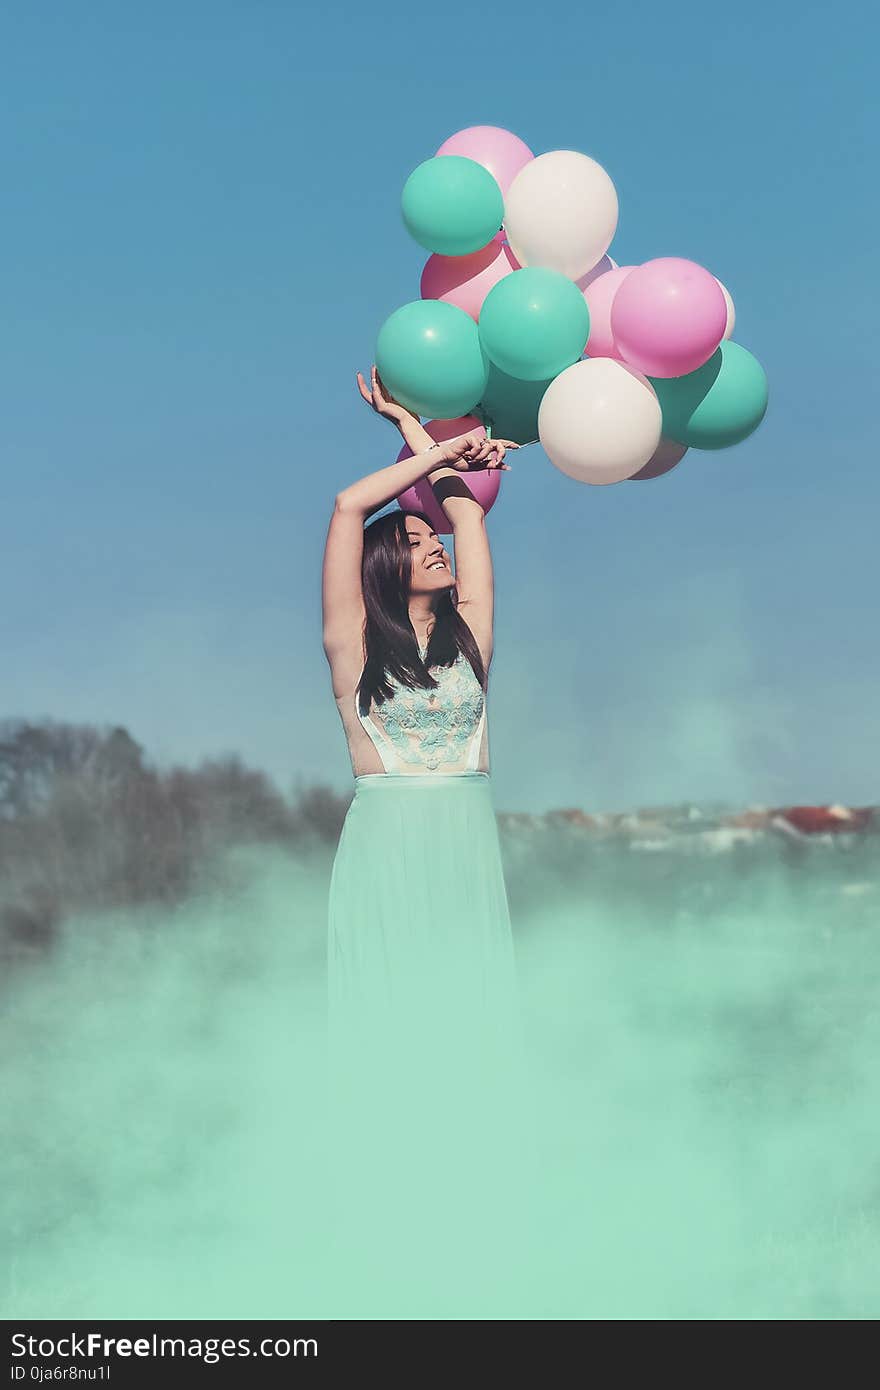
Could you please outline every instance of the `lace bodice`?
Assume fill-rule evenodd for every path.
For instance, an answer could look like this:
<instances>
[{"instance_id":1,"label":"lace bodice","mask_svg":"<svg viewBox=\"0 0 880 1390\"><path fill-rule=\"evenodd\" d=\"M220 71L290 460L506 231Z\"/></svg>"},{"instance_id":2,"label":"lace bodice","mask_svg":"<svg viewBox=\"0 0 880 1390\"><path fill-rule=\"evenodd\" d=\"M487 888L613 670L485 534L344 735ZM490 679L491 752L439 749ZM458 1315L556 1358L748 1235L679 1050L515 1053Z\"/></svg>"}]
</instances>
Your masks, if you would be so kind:
<instances>
[{"instance_id":1,"label":"lace bodice","mask_svg":"<svg viewBox=\"0 0 880 1390\"><path fill-rule=\"evenodd\" d=\"M422 774L427 772L452 773L479 770L486 717L485 695L466 656L460 653L451 667L435 666L430 669L438 684L436 689L410 688L389 677L394 692L392 698L372 706L368 715L361 714L355 693L355 712L378 751L385 773ZM420 657L425 658L427 646L420 648Z\"/></svg>"}]
</instances>

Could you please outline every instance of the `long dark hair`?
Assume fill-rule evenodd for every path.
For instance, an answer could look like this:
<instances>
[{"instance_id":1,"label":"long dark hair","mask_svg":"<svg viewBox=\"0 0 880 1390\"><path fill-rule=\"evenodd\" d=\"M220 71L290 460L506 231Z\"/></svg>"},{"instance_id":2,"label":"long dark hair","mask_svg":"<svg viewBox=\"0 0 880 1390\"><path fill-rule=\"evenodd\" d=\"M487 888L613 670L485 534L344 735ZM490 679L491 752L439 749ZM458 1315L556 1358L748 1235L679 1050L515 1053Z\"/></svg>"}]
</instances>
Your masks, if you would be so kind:
<instances>
[{"instance_id":1,"label":"long dark hair","mask_svg":"<svg viewBox=\"0 0 880 1390\"><path fill-rule=\"evenodd\" d=\"M450 589L439 598L424 663L421 658L409 615L412 568L411 547L406 528L406 516L416 516L433 529L431 520L423 511L395 510L376 519L365 526L362 571L362 586L366 614L365 631L366 663L357 689L360 712L367 713L373 700L379 705L394 695L389 676L408 687L436 688L439 682L429 673L429 666L451 666L461 652L467 658L481 687L485 689L486 674L480 652L470 628L458 612Z\"/></svg>"}]
</instances>

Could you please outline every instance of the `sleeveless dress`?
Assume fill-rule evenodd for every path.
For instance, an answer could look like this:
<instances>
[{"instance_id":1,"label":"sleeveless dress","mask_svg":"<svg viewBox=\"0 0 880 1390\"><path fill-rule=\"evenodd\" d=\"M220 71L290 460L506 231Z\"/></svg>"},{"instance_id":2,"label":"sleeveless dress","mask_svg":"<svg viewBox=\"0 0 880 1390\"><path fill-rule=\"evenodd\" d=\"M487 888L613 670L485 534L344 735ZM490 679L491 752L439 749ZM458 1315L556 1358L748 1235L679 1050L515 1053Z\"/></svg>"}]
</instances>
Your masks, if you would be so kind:
<instances>
[{"instance_id":1,"label":"sleeveless dress","mask_svg":"<svg viewBox=\"0 0 880 1390\"><path fill-rule=\"evenodd\" d=\"M467 659L461 655L451 667L432 667L438 689L409 689L392 680L393 697L357 719L379 752L384 772L358 775L334 860L330 886L328 932L329 1078L336 1129L337 1187L350 1198L347 1215L361 1224L381 1192L385 1194L383 1240L388 1239L387 1216L413 1181L430 1181L432 1203L473 1183L482 1155L495 1167L499 1132L504 1130L520 1055L521 1029L513 938L487 760L485 695Z\"/></svg>"},{"instance_id":2,"label":"sleeveless dress","mask_svg":"<svg viewBox=\"0 0 880 1390\"><path fill-rule=\"evenodd\" d=\"M391 678L393 697L362 716L355 693L355 713L378 751L386 775L419 775L423 773L454 775L481 770L488 776L485 752L486 711L485 695L466 657L461 652L450 667L435 666L432 673L438 682L438 690L410 689ZM422 645L419 653L423 660L428 648Z\"/></svg>"},{"instance_id":3,"label":"sleeveless dress","mask_svg":"<svg viewBox=\"0 0 880 1390\"><path fill-rule=\"evenodd\" d=\"M439 1048L443 1058L481 1042L488 1047L509 1025L516 994L511 925L487 762L486 696L467 659L461 653L451 667L433 666L437 689L407 688L392 678L393 697L362 715L353 697L357 718L378 750L384 772L356 775L353 800L347 813L333 865L329 900L328 973L331 1034L348 1045L355 1026L358 1050L388 1043L398 1061L401 1030L406 1032L409 1047Z\"/></svg>"}]
</instances>

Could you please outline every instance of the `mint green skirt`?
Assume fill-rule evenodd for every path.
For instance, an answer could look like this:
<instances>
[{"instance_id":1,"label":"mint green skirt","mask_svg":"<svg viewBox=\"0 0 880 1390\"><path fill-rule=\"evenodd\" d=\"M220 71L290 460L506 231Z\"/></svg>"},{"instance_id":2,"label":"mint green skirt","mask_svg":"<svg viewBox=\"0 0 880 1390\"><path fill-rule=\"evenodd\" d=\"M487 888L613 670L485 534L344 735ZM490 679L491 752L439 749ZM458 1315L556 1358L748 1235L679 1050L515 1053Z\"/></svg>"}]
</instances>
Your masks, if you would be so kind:
<instances>
[{"instance_id":1,"label":"mint green skirt","mask_svg":"<svg viewBox=\"0 0 880 1390\"><path fill-rule=\"evenodd\" d=\"M341 1309L348 1303L363 1317L365 1308L398 1304L412 1280L430 1278L441 1288L458 1288L481 1240L488 1270L514 1257L517 1225L511 1222L515 1156L523 1152L523 1127L533 1123L520 1082L523 1053L515 953L489 775L487 774L358 776L336 854L330 889L328 946L331 1151L330 1162L333 1279Z\"/></svg>"},{"instance_id":2,"label":"mint green skirt","mask_svg":"<svg viewBox=\"0 0 880 1390\"><path fill-rule=\"evenodd\" d=\"M409 1068L434 1067L439 1079L463 1064L468 1068L502 1058L518 1034L515 957L499 840L488 774L477 772L454 775L370 775L358 777L336 854L330 888L328 956L330 1040L342 1071L379 1065L405 1075Z\"/></svg>"},{"instance_id":3,"label":"mint green skirt","mask_svg":"<svg viewBox=\"0 0 880 1390\"><path fill-rule=\"evenodd\" d=\"M489 775L476 772L456 775L369 775L356 778L354 797L344 822L331 877L328 931L328 1009L331 1100L347 1134L391 1134L405 1114L406 1144L419 1132L437 1142L439 1128L459 1125L467 1112L478 1127L503 1094L520 1059L521 1037L514 944Z\"/></svg>"}]
</instances>

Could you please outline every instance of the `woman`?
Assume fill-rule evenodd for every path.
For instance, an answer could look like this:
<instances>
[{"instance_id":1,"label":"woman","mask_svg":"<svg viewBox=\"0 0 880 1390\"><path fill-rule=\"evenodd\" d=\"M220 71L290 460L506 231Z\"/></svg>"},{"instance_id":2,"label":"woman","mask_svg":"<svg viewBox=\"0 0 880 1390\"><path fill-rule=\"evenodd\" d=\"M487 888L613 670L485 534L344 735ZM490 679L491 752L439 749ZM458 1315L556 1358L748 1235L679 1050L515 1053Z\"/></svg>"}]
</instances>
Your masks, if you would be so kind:
<instances>
[{"instance_id":1,"label":"woman","mask_svg":"<svg viewBox=\"0 0 880 1390\"><path fill-rule=\"evenodd\" d=\"M384 1099L416 1081L461 1096L462 1079L483 1078L517 1045L516 988L510 921L489 780L486 693L493 648L493 571L484 514L461 475L478 468L506 469L505 452L518 445L470 433L437 445L415 417L385 393L374 366L369 387L358 372L360 393L378 414L394 422L414 455L370 475L339 492L328 531L323 570L323 637L335 694L351 754L356 788L339 843L331 880L328 952L331 1055L337 1085L349 1080L356 1095ZM425 513L392 511L365 525L368 516L425 477L430 483L454 534L455 566Z\"/></svg>"}]
</instances>

